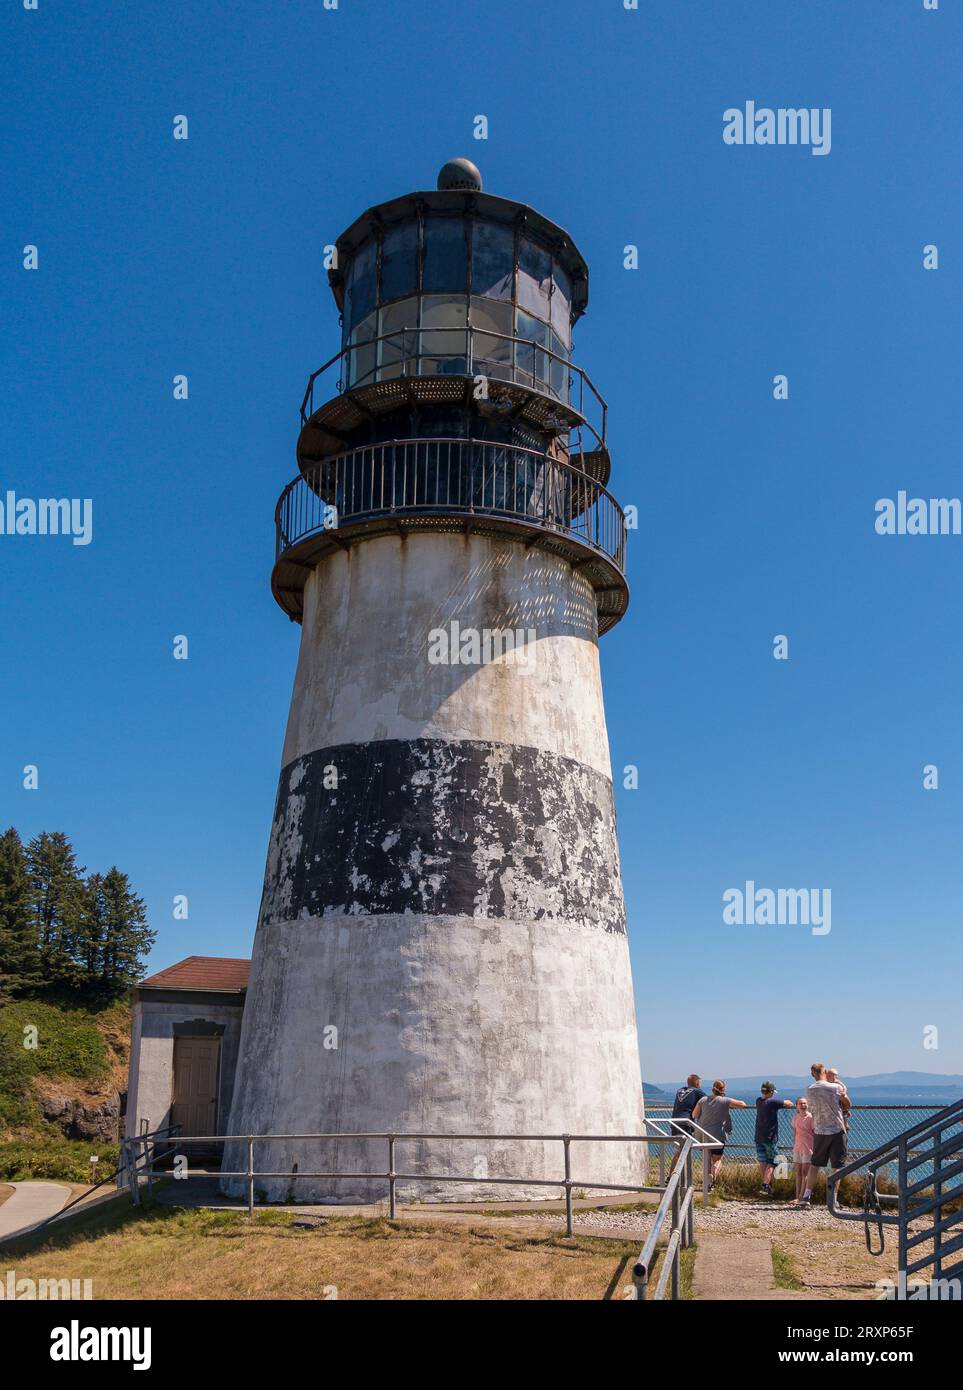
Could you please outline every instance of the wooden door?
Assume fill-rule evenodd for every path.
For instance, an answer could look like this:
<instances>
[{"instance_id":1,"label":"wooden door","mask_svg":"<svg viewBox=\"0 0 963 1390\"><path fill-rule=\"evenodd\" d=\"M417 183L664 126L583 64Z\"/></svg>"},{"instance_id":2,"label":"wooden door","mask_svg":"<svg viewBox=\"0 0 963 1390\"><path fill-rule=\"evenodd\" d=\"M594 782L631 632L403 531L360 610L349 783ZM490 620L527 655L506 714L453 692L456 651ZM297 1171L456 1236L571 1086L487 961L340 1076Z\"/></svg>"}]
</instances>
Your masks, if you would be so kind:
<instances>
[{"instance_id":1,"label":"wooden door","mask_svg":"<svg viewBox=\"0 0 963 1390\"><path fill-rule=\"evenodd\" d=\"M209 1037L190 1037L180 1036L174 1038L174 1077L172 1111L172 1123L179 1124L182 1136L217 1134L217 1094L220 1039Z\"/></svg>"}]
</instances>

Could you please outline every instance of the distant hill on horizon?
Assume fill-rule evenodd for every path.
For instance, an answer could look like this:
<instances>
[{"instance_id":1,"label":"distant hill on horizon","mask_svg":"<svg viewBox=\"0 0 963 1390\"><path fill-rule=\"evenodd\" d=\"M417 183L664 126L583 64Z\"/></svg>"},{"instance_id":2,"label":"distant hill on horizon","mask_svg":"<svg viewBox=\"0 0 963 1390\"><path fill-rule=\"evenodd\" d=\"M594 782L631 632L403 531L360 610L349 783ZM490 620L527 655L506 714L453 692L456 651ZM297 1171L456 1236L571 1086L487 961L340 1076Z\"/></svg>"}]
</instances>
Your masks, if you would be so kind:
<instances>
[{"instance_id":1,"label":"distant hill on horizon","mask_svg":"<svg viewBox=\"0 0 963 1390\"><path fill-rule=\"evenodd\" d=\"M907 1102L912 1098L931 1103L949 1102L963 1096L963 1075L905 1071L898 1071L856 1077L842 1074L851 1096L881 1101L884 1096ZM812 1081L810 1075L758 1074L748 1076L726 1077L728 1092L733 1095L756 1092L764 1080L772 1080L779 1091L799 1093ZM674 1082L664 1081L652 1084L649 1090L659 1090L671 1098L684 1082L684 1078ZM706 1089L713 1078L708 1076L702 1079Z\"/></svg>"},{"instance_id":2,"label":"distant hill on horizon","mask_svg":"<svg viewBox=\"0 0 963 1390\"><path fill-rule=\"evenodd\" d=\"M660 1087L652 1083L643 1082L643 1096L646 1101L672 1101L676 1087L670 1092L663 1091Z\"/></svg>"}]
</instances>

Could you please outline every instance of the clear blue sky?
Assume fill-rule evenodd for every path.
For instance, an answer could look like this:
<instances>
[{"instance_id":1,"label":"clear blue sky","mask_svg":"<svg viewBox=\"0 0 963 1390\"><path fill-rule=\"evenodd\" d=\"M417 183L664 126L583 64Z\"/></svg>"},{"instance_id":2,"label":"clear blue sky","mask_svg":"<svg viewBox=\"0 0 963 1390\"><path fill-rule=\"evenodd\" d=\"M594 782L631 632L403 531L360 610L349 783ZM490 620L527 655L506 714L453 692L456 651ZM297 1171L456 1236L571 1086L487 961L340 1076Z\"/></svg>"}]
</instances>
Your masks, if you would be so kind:
<instances>
[{"instance_id":1,"label":"clear blue sky","mask_svg":"<svg viewBox=\"0 0 963 1390\"><path fill-rule=\"evenodd\" d=\"M878 538L873 503L884 495L958 496L961 491L961 10L957 0L928 13L919 0L758 0L723 4L606 0L342 0L334 13L315 0L72 5L46 0L32 13L11 1L0 20L8 76L2 100L3 495L93 497L94 543L0 537L4 603L0 815L23 833L63 828L90 869L119 863L146 897L158 938L155 968L191 953L247 955L252 940L298 635L270 598L274 500L295 469L296 415L306 376L339 346L320 251L368 205L433 182L443 160L464 153L480 164L488 190L529 202L569 229L591 265L591 308L576 334L576 355L609 399L614 493L642 513L630 552L631 612L601 643L645 1074L799 1072L827 1053L849 1075L897 1068L963 1072L960 986L963 927L961 586L963 537ZM750 878L760 885L831 888L832 933L722 923L722 893ZM757 105L832 108L832 151L724 145L721 113L752 98ZM172 896L189 894L190 921L172 920ZM21 790L24 764L39 764L40 790ZM624 764L639 765L639 790L620 789ZM189 402L172 400L174 374L189 375ZM790 660L772 660L774 634L790 637ZM772 400L774 374L789 375L789 401ZM22 270L24 244L39 246L40 270ZM171 659L177 633L190 637L190 661ZM922 270L925 244L939 245L940 270ZM922 790L926 763L939 765L940 790ZM640 270L622 269L625 244L639 245ZM488 142L471 138L476 113L490 118ZM177 114L189 115L189 142L170 135ZM939 1027L940 1050L923 1050L925 1026Z\"/></svg>"}]
</instances>

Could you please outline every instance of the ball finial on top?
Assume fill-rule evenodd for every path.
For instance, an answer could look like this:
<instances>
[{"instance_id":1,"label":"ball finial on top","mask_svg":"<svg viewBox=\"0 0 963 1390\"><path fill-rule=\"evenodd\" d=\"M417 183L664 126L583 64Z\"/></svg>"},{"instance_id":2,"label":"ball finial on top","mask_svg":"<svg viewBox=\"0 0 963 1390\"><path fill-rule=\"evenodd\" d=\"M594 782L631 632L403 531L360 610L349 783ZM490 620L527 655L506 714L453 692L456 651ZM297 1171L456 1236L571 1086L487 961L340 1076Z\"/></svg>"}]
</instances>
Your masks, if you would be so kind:
<instances>
[{"instance_id":1,"label":"ball finial on top","mask_svg":"<svg viewBox=\"0 0 963 1390\"><path fill-rule=\"evenodd\" d=\"M449 161L443 166L438 176L437 186L439 190L465 189L482 192L482 177L476 165L466 158L460 157Z\"/></svg>"}]
</instances>

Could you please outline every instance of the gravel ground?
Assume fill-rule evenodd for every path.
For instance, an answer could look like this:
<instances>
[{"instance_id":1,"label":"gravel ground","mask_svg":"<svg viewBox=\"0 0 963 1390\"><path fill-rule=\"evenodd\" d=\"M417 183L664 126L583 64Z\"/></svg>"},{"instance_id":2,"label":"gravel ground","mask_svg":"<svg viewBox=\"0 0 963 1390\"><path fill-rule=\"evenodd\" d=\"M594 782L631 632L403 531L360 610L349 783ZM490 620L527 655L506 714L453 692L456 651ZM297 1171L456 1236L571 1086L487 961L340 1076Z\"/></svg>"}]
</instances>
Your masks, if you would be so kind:
<instances>
[{"instance_id":1,"label":"gravel ground","mask_svg":"<svg viewBox=\"0 0 963 1390\"><path fill-rule=\"evenodd\" d=\"M727 1201L716 1207L696 1208L694 1222L697 1240L699 1230L722 1233L758 1235L762 1232L801 1231L816 1229L833 1230L841 1234L854 1231L862 1240L862 1226L854 1223L843 1223L831 1216L826 1207L814 1206L807 1211L796 1211L784 1203L772 1204L738 1201ZM573 1226L589 1235L593 1229L620 1230L629 1235L645 1236L649 1229L655 1213L643 1212L608 1211L604 1210L575 1211ZM532 1219L564 1226L564 1218L552 1213L532 1214Z\"/></svg>"}]
</instances>

